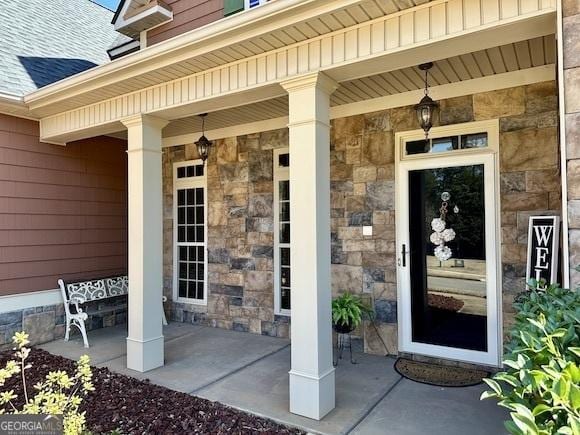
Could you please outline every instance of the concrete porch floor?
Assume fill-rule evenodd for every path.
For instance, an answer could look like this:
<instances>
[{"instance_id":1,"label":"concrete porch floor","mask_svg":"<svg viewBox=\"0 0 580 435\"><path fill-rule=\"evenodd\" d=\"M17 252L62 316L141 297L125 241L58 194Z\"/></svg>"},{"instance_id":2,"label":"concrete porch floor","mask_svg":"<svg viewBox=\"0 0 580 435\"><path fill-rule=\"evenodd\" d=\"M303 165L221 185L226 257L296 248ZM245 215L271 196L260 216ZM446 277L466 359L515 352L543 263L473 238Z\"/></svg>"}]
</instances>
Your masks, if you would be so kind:
<instances>
[{"instance_id":1,"label":"concrete porch floor","mask_svg":"<svg viewBox=\"0 0 580 435\"><path fill-rule=\"evenodd\" d=\"M347 358L340 361L336 374L336 408L320 422L288 413L288 372L290 368L290 341L251 334L180 323L171 323L164 328L165 342L165 366L143 374L126 369L125 341L126 331L122 326L91 331L88 338L92 348L84 349L80 337L76 336L68 343L61 340L39 346L51 353L74 359L85 353L91 357L91 364L141 379L148 379L153 383L215 401L315 433L332 434L444 434L449 435L460 434L481 435L505 433L503 421L508 415L492 401L479 402L479 396L484 387L450 388L434 387L413 382L403 378L393 369L394 359L355 353L358 364L352 365Z\"/></svg>"}]
</instances>

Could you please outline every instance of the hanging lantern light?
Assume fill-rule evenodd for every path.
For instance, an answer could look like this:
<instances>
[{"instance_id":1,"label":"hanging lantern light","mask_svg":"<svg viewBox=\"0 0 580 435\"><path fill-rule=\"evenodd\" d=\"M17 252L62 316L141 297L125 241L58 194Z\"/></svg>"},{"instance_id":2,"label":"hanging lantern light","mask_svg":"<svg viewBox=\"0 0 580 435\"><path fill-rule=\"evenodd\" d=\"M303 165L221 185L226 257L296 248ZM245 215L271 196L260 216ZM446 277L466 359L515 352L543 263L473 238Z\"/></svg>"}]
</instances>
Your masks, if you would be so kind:
<instances>
[{"instance_id":1,"label":"hanging lantern light","mask_svg":"<svg viewBox=\"0 0 580 435\"><path fill-rule=\"evenodd\" d=\"M199 115L202 121L202 135L199 140L195 142L199 157L203 160L204 164L208 157L209 149L212 145L212 142L208 140L205 134L205 119L208 113L204 113Z\"/></svg>"},{"instance_id":2,"label":"hanging lantern light","mask_svg":"<svg viewBox=\"0 0 580 435\"><path fill-rule=\"evenodd\" d=\"M428 73L434 64L430 62L419 65L419 69L425 72L425 83L424 96L419 103L420 104L415 105L415 108L420 126L424 130L426 139L428 139L429 130L430 130L433 124L434 113L440 105L429 96Z\"/></svg>"}]
</instances>

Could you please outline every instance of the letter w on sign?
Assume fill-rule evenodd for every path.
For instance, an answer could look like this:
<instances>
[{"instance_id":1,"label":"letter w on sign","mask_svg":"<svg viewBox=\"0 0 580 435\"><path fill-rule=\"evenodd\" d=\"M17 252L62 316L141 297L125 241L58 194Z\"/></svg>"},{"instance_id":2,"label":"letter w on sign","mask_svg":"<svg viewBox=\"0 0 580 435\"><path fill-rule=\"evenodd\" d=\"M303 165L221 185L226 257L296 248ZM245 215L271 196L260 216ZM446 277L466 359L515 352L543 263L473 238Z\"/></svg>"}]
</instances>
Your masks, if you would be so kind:
<instances>
[{"instance_id":1,"label":"letter w on sign","mask_svg":"<svg viewBox=\"0 0 580 435\"><path fill-rule=\"evenodd\" d=\"M551 235L554 228L553 226L535 226L533 227L538 244L538 245L543 246L548 246L548 244L550 240L550 235Z\"/></svg>"}]
</instances>

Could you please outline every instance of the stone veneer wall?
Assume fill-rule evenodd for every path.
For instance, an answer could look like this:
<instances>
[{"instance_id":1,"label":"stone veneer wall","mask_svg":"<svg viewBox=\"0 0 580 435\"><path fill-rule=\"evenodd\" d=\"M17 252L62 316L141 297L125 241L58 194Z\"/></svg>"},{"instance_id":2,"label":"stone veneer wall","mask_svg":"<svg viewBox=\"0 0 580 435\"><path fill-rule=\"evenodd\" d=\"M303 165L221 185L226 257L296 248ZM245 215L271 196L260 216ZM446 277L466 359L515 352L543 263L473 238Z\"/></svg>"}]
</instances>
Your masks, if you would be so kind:
<instances>
[{"instance_id":1,"label":"stone veneer wall","mask_svg":"<svg viewBox=\"0 0 580 435\"><path fill-rule=\"evenodd\" d=\"M580 264L580 0L563 0L563 21L564 91L565 111L566 143L567 164L569 237L570 261L570 288L576 288L580 283L580 273L574 269Z\"/></svg>"},{"instance_id":2,"label":"stone veneer wall","mask_svg":"<svg viewBox=\"0 0 580 435\"><path fill-rule=\"evenodd\" d=\"M397 332L394 161L394 132L418 129L413 108L409 106L333 120L331 132L331 188L332 286L334 294L346 290L367 295L372 299L376 313L376 325L366 324L362 329L366 352L384 354L397 352ZM219 140L208 162L209 232L209 296L207 308L173 303L172 318L179 321L198 322L220 327L284 337L289 333L288 318L273 315L273 211L272 149L288 145L286 129ZM559 214L560 196L557 138L557 95L554 81L441 101L440 118L436 124L443 125L500 118L501 223L502 227L502 262L505 321L511 320L513 296L524 289L528 216L532 214L550 213ZM165 295L172 297L172 163L195 158L194 146L181 146L164 150L165 240ZM362 225L373 225L373 236L362 236Z\"/></svg>"},{"instance_id":3,"label":"stone veneer wall","mask_svg":"<svg viewBox=\"0 0 580 435\"><path fill-rule=\"evenodd\" d=\"M289 337L289 317L274 315L273 266L273 148L288 147L287 129L215 141L214 151L207 160L208 210L208 258L209 290L207 307L178 303L172 304L171 318L180 321L200 323L212 326L274 336ZM173 222L172 218L173 208L173 163L197 158L195 145L167 148L163 154L164 196L164 291L168 299L172 297L173 273Z\"/></svg>"},{"instance_id":4,"label":"stone veneer wall","mask_svg":"<svg viewBox=\"0 0 580 435\"><path fill-rule=\"evenodd\" d=\"M28 308L22 310L0 313L0 351L13 348L12 337L15 332L26 331L32 344L39 344L63 338L65 333L65 313L63 304L52 305ZM85 324L87 331L127 323L126 295L120 297L92 302L85 307L96 314L91 314ZM71 330L71 338L80 334L74 326ZM89 334L89 345L91 339Z\"/></svg>"}]
</instances>

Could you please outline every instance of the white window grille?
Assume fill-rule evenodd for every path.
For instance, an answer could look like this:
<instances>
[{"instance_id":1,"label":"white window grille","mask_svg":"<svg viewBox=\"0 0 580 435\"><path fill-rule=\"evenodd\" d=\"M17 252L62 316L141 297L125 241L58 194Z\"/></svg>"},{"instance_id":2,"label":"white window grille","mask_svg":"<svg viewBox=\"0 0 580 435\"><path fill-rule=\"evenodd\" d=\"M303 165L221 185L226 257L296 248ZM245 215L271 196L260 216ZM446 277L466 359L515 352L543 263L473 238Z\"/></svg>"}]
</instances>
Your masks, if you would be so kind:
<instances>
[{"instance_id":1,"label":"white window grille","mask_svg":"<svg viewBox=\"0 0 580 435\"><path fill-rule=\"evenodd\" d=\"M205 167L201 161L178 162L174 166L174 213L174 300L198 304L207 304L207 201Z\"/></svg>"}]
</instances>

